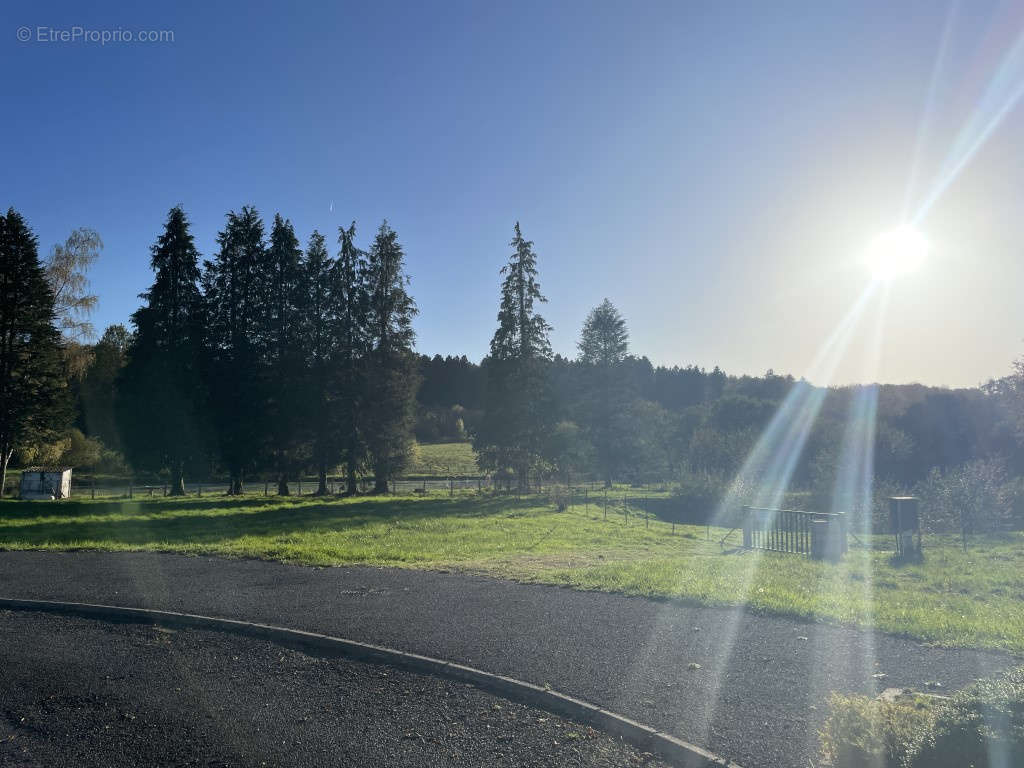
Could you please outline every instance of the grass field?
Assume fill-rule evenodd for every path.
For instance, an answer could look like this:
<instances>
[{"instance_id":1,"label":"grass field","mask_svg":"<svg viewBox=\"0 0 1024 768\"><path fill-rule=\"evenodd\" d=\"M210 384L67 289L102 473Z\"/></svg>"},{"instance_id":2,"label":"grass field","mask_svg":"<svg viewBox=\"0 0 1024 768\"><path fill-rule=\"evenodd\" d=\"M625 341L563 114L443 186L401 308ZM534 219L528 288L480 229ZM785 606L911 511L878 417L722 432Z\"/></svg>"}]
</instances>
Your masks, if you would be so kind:
<instances>
[{"instance_id":1,"label":"grass field","mask_svg":"<svg viewBox=\"0 0 1024 768\"><path fill-rule=\"evenodd\" d=\"M471 445L469 442L449 443L417 444L413 455L413 459L406 471L407 476L437 476L446 477L452 475L458 476L477 475L479 471Z\"/></svg>"},{"instance_id":2,"label":"grass field","mask_svg":"<svg viewBox=\"0 0 1024 768\"><path fill-rule=\"evenodd\" d=\"M954 539L926 537L926 563L897 567L890 563L890 541L880 537L872 550L854 548L839 566L788 555L724 553L718 541L725 531L692 526L675 526L653 519L647 523L637 507L625 518L620 497L606 519L595 504L559 513L542 497L479 496L469 492L453 497L365 497L343 500L208 497L117 502L0 502L0 548L150 550L260 558L319 565L369 564L417 568L459 569L519 580L713 604L746 604L761 611L881 628L946 645L997 648L1024 654L1024 535L975 540L964 554ZM669 499L654 495L649 502L655 510Z\"/></svg>"}]
</instances>

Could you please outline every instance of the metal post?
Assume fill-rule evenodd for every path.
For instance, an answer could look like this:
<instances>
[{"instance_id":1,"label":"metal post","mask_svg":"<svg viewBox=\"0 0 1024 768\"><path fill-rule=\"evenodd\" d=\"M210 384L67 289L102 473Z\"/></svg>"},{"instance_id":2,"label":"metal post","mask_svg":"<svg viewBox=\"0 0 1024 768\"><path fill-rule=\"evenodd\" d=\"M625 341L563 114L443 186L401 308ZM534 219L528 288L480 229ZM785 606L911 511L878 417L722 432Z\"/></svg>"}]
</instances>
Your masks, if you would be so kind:
<instances>
[{"instance_id":1,"label":"metal post","mask_svg":"<svg viewBox=\"0 0 1024 768\"><path fill-rule=\"evenodd\" d=\"M129 487L129 491L128 495L129 499L133 499L133 485L131 481L130 480Z\"/></svg>"}]
</instances>

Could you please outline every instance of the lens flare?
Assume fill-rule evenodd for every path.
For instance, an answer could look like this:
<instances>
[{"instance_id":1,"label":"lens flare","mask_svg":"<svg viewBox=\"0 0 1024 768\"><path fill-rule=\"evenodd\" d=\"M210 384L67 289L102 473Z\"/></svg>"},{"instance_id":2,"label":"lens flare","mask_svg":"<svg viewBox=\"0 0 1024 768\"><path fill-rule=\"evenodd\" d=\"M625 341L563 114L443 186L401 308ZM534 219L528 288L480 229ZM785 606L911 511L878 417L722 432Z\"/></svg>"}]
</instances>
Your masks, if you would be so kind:
<instances>
[{"instance_id":1,"label":"lens flare","mask_svg":"<svg viewBox=\"0 0 1024 768\"><path fill-rule=\"evenodd\" d=\"M919 231L909 226L902 226L877 236L868 247L865 257L865 263L875 280L884 282L913 272L920 268L927 258L929 247L927 241Z\"/></svg>"}]
</instances>

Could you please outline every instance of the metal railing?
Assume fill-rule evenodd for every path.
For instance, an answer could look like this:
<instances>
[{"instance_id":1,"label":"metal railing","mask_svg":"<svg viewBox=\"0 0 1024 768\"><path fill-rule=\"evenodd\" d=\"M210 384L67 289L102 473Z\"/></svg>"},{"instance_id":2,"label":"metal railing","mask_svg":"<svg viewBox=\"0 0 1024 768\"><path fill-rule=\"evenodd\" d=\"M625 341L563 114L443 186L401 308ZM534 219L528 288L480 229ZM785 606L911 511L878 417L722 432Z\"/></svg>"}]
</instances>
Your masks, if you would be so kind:
<instances>
[{"instance_id":1,"label":"metal railing","mask_svg":"<svg viewBox=\"0 0 1024 768\"><path fill-rule=\"evenodd\" d=\"M816 536L828 536L832 525L836 526L836 536L842 553L847 552L846 535L846 516L841 513L829 513L744 506L742 520L743 548L812 556L824 542L815 541Z\"/></svg>"}]
</instances>

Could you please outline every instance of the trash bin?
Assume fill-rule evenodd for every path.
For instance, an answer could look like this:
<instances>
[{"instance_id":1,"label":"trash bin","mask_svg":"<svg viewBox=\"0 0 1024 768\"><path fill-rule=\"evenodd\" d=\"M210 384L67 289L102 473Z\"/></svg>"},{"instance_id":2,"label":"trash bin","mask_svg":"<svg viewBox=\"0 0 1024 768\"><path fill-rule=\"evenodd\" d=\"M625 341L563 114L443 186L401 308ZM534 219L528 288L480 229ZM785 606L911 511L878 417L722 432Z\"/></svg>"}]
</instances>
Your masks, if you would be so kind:
<instances>
[{"instance_id":1,"label":"trash bin","mask_svg":"<svg viewBox=\"0 0 1024 768\"><path fill-rule=\"evenodd\" d=\"M919 502L916 497L903 496L905 497L890 497L890 532L895 536L896 552L897 557L912 557L921 555L921 548ZM915 544L915 534L917 539Z\"/></svg>"},{"instance_id":2,"label":"trash bin","mask_svg":"<svg viewBox=\"0 0 1024 768\"><path fill-rule=\"evenodd\" d=\"M835 516L827 515L815 516L810 522L811 538L811 558L817 560L827 560L831 562L837 562L842 558L845 535L843 522Z\"/></svg>"}]
</instances>

